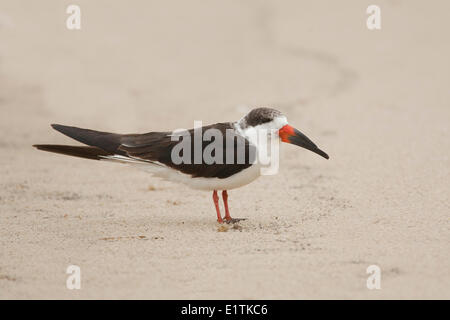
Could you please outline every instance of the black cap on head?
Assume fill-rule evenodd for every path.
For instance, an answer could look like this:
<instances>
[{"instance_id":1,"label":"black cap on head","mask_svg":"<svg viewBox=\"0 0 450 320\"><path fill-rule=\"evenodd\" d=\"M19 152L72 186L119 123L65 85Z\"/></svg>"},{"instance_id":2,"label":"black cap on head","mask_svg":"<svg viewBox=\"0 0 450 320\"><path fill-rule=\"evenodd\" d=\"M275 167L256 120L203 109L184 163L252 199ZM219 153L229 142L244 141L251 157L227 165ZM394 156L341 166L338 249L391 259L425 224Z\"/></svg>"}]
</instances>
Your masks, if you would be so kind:
<instances>
[{"instance_id":1,"label":"black cap on head","mask_svg":"<svg viewBox=\"0 0 450 320\"><path fill-rule=\"evenodd\" d=\"M256 108L251 111L241 120L242 124L242 127L255 126L266 123L271 121L275 118L282 115L283 114L279 111L274 109L264 107L260 108Z\"/></svg>"}]
</instances>

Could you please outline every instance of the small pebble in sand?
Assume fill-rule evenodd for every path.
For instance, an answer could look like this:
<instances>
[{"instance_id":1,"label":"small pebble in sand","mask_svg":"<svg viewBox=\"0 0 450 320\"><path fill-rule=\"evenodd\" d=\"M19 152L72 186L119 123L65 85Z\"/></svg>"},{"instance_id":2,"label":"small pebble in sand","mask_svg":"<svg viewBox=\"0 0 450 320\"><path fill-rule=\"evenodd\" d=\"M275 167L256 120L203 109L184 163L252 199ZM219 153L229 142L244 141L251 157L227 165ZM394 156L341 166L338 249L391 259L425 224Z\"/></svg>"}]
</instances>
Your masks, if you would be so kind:
<instances>
[{"instance_id":1,"label":"small pebble in sand","mask_svg":"<svg viewBox=\"0 0 450 320\"><path fill-rule=\"evenodd\" d=\"M219 232L227 232L229 228L228 226L224 225L220 225L217 230Z\"/></svg>"}]
</instances>

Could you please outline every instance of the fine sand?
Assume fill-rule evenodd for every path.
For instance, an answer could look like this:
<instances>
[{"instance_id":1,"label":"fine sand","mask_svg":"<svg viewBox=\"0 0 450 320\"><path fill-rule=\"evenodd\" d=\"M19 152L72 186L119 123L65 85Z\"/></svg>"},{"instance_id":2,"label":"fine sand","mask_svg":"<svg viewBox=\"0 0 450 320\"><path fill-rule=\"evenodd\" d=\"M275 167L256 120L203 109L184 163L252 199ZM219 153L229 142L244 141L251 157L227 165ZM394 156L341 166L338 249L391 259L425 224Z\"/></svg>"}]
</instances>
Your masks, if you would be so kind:
<instances>
[{"instance_id":1,"label":"fine sand","mask_svg":"<svg viewBox=\"0 0 450 320\"><path fill-rule=\"evenodd\" d=\"M105 1L76 0L81 8L81 31L69 31L65 26L67 1L0 1L0 298L83 298L218 299L389 298L450 298L450 200L450 104L450 5L448 1L377 1L382 13L382 30L368 31L366 24L368 1ZM237 120L253 106L269 105L285 112L291 124L301 130L331 156L328 161L304 149L284 144L278 175L265 176L244 187L229 192L232 216L248 218L234 227L217 225L211 194L160 180L127 166L67 157L38 151L30 146L36 143L74 143L49 127L52 122L121 133L156 131L193 127L194 119L209 123ZM81 267L81 290L66 289L66 269L70 264ZM368 290L366 267L377 264L381 270L381 290Z\"/></svg>"}]
</instances>

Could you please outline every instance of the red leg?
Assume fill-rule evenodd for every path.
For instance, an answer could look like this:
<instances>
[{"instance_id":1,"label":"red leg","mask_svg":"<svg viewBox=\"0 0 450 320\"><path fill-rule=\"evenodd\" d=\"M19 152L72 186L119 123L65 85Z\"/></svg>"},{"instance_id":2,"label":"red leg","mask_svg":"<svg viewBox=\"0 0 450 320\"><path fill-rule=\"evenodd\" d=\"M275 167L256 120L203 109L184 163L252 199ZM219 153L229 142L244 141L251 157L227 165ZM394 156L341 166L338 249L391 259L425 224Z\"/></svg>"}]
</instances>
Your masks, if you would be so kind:
<instances>
[{"instance_id":1,"label":"red leg","mask_svg":"<svg viewBox=\"0 0 450 320\"><path fill-rule=\"evenodd\" d=\"M217 220L219 223L223 223L223 219L222 219L219 207L219 201L218 203L219 198L217 194L217 190L214 190L213 193L213 199L215 206L217 214Z\"/></svg>"},{"instance_id":2,"label":"red leg","mask_svg":"<svg viewBox=\"0 0 450 320\"><path fill-rule=\"evenodd\" d=\"M228 195L226 190L223 190L222 194L222 198L224 203L225 211L225 220L228 221L232 221L232 219L229 212L228 203Z\"/></svg>"},{"instance_id":3,"label":"red leg","mask_svg":"<svg viewBox=\"0 0 450 320\"><path fill-rule=\"evenodd\" d=\"M228 197L227 190L223 190L222 195L223 200L225 209L225 219L227 223L235 223L243 220L247 220L244 218L231 218L228 206Z\"/></svg>"}]
</instances>

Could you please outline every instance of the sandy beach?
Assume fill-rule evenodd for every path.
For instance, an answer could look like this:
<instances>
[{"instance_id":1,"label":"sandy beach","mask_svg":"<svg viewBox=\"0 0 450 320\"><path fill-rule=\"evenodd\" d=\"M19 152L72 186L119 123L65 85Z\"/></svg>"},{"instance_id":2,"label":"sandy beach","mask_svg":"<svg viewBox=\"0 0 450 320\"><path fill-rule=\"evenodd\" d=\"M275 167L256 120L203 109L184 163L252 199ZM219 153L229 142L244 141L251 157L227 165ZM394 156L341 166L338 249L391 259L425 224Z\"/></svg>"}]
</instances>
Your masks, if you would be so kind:
<instances>
[{"instance_id":1,"label":"sandy beach","mask_svg":"<svg viewBox=\"0 0 450 320\"><path fill-rule=\"evenodd\" d=\"M81 30L66 29L67 7L72 1L30 1L2 0L0 8L0 299L450 299L450 50L449 1L376 1L381 8L382 30L368 30L366 8L372 1L136 1L76 0L81 9ZM140 133L192 127L196 119L206 124L238 120L254 106L271 106L285 113L290 123L305 133L331 156L327 161L306 150L283 144L279 174L263 177L246 186L229 192L231 214L248 220L222 227L217 223L211 194L159 179L128 166L81 159L37 151L31 145L38 143L74 144L72 140L51 129L51 122L120 133ZM81 290L66 289L67 266L74 265L81 267ZM368 290L366 268L375 264L381 269L381 290Z\"/></svg>"}]
</instances>

